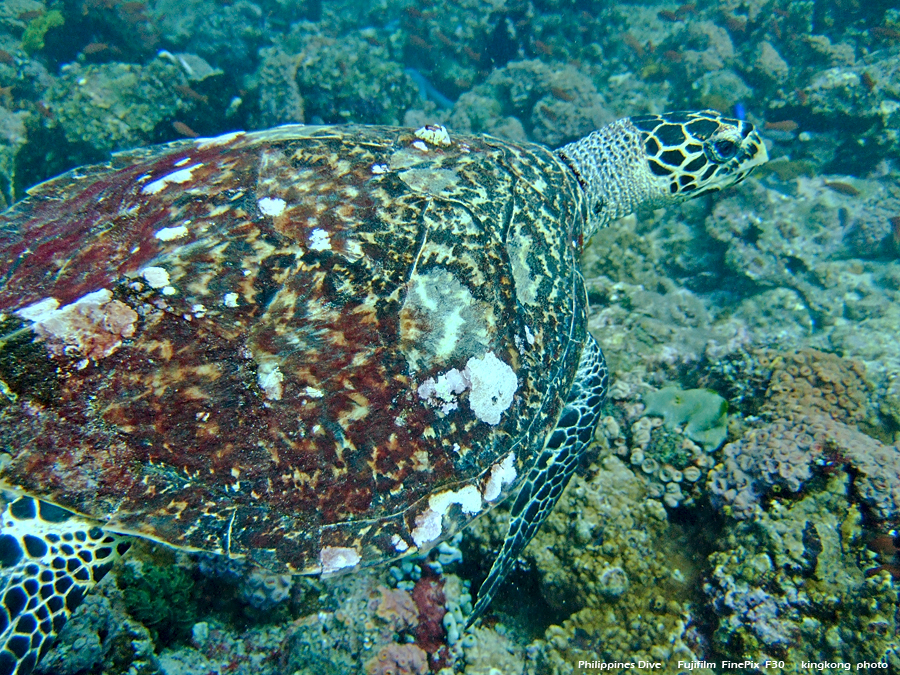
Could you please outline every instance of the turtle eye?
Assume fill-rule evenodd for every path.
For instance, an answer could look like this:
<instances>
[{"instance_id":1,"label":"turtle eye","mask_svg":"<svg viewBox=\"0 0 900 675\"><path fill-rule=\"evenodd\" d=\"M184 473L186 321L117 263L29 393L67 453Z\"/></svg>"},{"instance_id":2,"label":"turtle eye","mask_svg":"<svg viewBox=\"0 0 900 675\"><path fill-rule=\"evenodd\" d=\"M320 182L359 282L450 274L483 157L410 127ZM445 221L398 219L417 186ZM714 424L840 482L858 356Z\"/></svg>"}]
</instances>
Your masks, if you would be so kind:
<instances>
[{"instance_id":1,"label":"turtle eye","mask_svg":"<svg viewBox=\"0 0 900 675\"><path fill-rule=\"evenodd\" d=\"M734 141L729 139L721 139L711 143L709 149L710 159L718 163L724 162L732 158L736 155L738 147Z\"/></svg>"}]
</instances>

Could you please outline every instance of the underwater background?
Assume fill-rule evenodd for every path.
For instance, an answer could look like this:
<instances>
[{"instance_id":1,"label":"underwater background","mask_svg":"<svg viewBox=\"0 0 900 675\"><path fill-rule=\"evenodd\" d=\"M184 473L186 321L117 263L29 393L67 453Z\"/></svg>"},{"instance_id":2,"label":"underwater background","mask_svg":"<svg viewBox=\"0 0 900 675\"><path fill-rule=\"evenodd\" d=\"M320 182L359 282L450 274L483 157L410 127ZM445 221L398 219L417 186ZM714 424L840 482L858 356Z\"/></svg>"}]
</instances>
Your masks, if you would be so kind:
<instances>
[{"instance_id":1,"label":"underwater background","mask_svg":"<svg viewBox=\"0 0 900 675\"><path fill-rule=\"evenodd\" d=\"M155 143L288 123L445 124L451 132L480 132L558 147L622 116L708 107L755 123L767 140L771 162L735 188L667 210L636 214L597 234L582 259L591 303L590 324L615 374L612 392L590 456L506 582L480 626L465 632L464 619L506 532L507 512L500 507L424 558L331 580L278 575L240 563L140 542L78 610L36 672L57 674L214 675L230 674L505 675L589 672L578 661L657 662L663 672L732 673L723 661L785 662L760 671L797 672L803 662L882 663L866 672L900 672L900 536L900 53L900 7L884 0L667 2L515 1L399 1L205 0L0 0L0 209L21 198L28 187L78 165L106 160L111 152Z\"/></svg>"}]
</instances>

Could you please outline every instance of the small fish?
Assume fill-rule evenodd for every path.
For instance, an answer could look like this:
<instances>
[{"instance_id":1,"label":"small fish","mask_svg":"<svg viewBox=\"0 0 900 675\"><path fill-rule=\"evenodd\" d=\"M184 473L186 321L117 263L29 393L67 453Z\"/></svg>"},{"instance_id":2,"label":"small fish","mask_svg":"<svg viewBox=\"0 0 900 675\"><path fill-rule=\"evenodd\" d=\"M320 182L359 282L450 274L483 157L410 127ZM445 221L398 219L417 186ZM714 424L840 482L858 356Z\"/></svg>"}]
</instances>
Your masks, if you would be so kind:
<instances>
[{"instance_id":1,"label":"small fish","mask_svg":"<svg viewBox=\"0 0 900 675\"><path fill-rule=\"evenodd\" d=\"M777 20L773 19L769 22L769 27L773 34L777 39L781 40L783 36L781 28Z\"/></svg>"},{"instance_id":2,"label":"small fish","mask_svg":"<svg viewBox=\"0 0 900 675\"><path fill-rule=\"evenodd\" d=\"M661 10L657 13L657 17L665 21L673 22L677 22L682 20L676 12L669 10Z\"/></svg>"},{"instance_id":3,"label":"small fish","mask_svg":"<svg viewBox=\"0 0 900 675\"><path fill-rule=\"evenodd\" d=\"M894 40L900 40L900 30L884 26L876 26L869 29L870 34L879 37Z\"/></svg>"},{"instance_id":4,"label":"small fish","mask_svg":"<svg viewBox=\"0 0 900 675\"><path fill-rule=\"evenodd\" d=\"M764 129L786 132L790 133L797 130L800 125L796 122L792 120L782 120L784 121L770 122L765 122Z\"/></svg>"},{"instance_id":5,"label":"small fish","mask_svg":"<svg viewBox=\"0 0 900 675\"><path fill-rule=\"evenodd\" d=\"M547 105L541 104L539 110L549 119L553 122L557 122L559 115L549 107Z\"/></svg>"},{"instance_id":6,"label":"small fish","mask_svg":"<svg viewBox=\"0 0 900 675\"><path fill-rule=\"evenodd\" d=\"M571 102L575 100L577 95L564 89L559 87L551 87L550 91L552 95L556 98L567 102Z\"/></svg>"},{"instance_id":7,"label":"small fish","mask_svg":"<svg viewBox=\"0 0 900 675\"><path fill-rule=\"evenodd\" d=\"M639 58L644 58L645 54L645 50L637 38L626 32L621 37L623 42L634 51Z\"/></svg>"},{"instance_id":8,"label":"small fish","mask_svg":"<svg viewBox=\"0 0 900 675\"><path fill-rule=\"evenodd\" d=\"M99 42L92 42L87 45L82 49L82 53L86 55L91 55L100 53L105 51L109 49L109 45L107 43Z\"/></svg>"},{"instance_id":9,"label":"small fish","mask_svg":"<svg viewBox=\"0 0 900 675\"><path fill-rule=\"evenodd\" d=\"M747 20L739 18L729 14L723 14L723 19L726 29L731 32L741 34L746 33L747 29Z\"/></svg>"},{"instance_id":10,"label":"small fish","mask_svg":"<svg viewBox=\"0 0 900 675\"><path fill-rule=\"evenodd\" d=\"M823 184L830 189L841 194L849 196L858 196L862 193L854 186L845 182L823 180Z\"/></svg>"},{"instance_id":11,"label":"small fish","mask_svg":"<svg viewBox=\"0 0 900 675\"><path fill-rule=\"evenodd\" d=\"M553 56L553 48L546 43L539 40L535 40L534 43L535 50L542 54L546 56Z\"/></svg>"},{"instance_id":12,"label":"small fish","mask_svg":"<svg viewBox=\"0 0 900 675\"><path fill-rule=\"evenodd\" d=\"M420 72L413 68L408 68L404 71L413 81L417 86L419 90L419 95L422 100L429 100L435 103L438 108L443 109L447 109L452 108L454 101L449 98L436 89L432 83Z\"/></svg>"},{"instance_id":13,"label":"small fish","mask_svg":"<svg viewBox=\"0 0 900 675\"><path fill-rule=\"evenodd\" d=\"M425 50L430 49L430 45L426 40L421 37L417 35L410 35L408 39L409 43L420 49Z\"/></svg>"},{"instance_id":14,"label":"small fish","mask_svg":"<svg viewBox=\"0 0 900 675\"><path fill-rule=\"evenodd\" d=\"M863 72L861 76L861 80L864 85L870 92L874 90L876 85L875 79L867 72Z\"/></svg>"},{"instance_id":15,"label":"small fish","mask_svg":"<svg viewBox=\"0 0 900 675\"><path fill-rule=\"evenodd\" d=\"M126 2L118 4L118 9L126 13L131 14L135 14L140 13L145 11L147 7L145 2L141 2L134 1L130 2Z\"/></svg>"},{"instance_id":16,"label":"small fish","mask_svg":"<svg viewBox=\"0 0 900 675\"><path fill-rule=\"evenodd\" d=\"M183 96L190 99L204 104L208 103L208 97L185 85L174 85L174 89Z\"/></svg>"},{"instance_id":17,"label":"small fish","mask_svg":"<svg viewBox=\"0 0 900 675\"><path fill-rule=\"evenodd\" d=\"M174 121L172 124L173 128L180 134L183 136L191 138L196 138L200 135L192 129L187 125L179 121Z\"/></svg>"},{"instance_id":18,"label":"small fish","mask_svg":"<svg viewBox=\"0 0 900 675\"><path fill-rule=\"evenodd\" d=\"M683 61L683 55L676 50L666 50L662 55L666 60L672 63L679 63Z\"/></svg>"},{"instance_id":19,"label":"small fish","mask_svg":"<svg viewBox=\"0 0 900 675\"><path fill-rule=\"evenodd\" d=\"M49 107L42 101L38 101L35 105L38 111L42 116L51 121L55 120L55 117Z\"/></svg>"},{"instance_id":20,"label":"small fish","mask_svg":"<svg viewBox=\"0 0 900 675\"><path fill-rule=\"evenodd\" d=\"M455 41L449 37L439 30L435 29L432 34L437 40L443 44L448 47L455 47L456 45Z\"/></svg>"},{"instance_id":21,"label":"small fish","mask_svg":"<svg viewBox=\"0 0 900 675\"><path fill-rule=\"evenodd\" d=\"M481 59L481 54L468 45L463 45L463 52L470 61L474 63L480 63Z\"/></svg>"},{"instance_id":22,"label":"small fish","mask_svg":"<svg viewBox=\"0 0 900 675\"><path fill-rule=\"evenodd\" d=\"M893 216L888 219L891 226L891 238L893 243L895 247L900 247L900 216Z\"/></svg>"},{"instance_id":23,"label":"small fish","mask_svg":"<svg viewBox=\"0 0 900 675\"><path fill-rule=\"evenodd\" d=\"M425 20L428 18L425 13L418 9L410 6L411 7L407 7L403 10L406 15L410 18L418 20Z\"/></svg>"}]
</instances>

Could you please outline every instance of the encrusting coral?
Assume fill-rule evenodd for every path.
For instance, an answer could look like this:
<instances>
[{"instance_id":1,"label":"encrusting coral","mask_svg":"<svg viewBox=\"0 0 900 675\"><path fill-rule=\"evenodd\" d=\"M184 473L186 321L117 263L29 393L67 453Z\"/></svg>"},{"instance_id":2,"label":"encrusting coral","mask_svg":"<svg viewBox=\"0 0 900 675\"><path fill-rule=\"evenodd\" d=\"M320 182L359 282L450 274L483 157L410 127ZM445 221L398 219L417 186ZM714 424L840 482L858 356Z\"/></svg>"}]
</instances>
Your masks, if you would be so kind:
<instances>
[{"instance_id":1,"label":"encrusting coral","mask_svg":"<svg viewBox=\"0 0 900 675\"><path fill-rule=\"evenodd\" d=\"M870 394L862 364L812 349L805 349L788 354L779 354L770 350L756 353L759 364L772 370L765 402L761 411L764 422L722 449L722 459L710 473L707 484L714 502L724 506L727 513L739 519L747 519L758 510L762 497L798 493L817 472L847 469L855 475L851 493L883 521L900 516L900 447L888 445L862 432L857 426L873 426L867 418Z\"/></svg>"}]
</instances>

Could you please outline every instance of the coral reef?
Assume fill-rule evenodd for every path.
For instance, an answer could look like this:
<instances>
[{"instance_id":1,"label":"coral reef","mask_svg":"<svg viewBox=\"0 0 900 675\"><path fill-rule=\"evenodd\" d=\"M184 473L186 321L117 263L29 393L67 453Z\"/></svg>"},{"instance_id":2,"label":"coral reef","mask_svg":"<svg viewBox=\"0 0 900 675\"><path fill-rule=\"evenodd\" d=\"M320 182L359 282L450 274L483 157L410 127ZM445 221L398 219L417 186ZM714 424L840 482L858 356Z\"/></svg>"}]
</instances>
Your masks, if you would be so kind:
<instances>
[{"instance_id":1,"label":"coral reef","mask_svg":"<svg viewBox=\"0 0 900 675\"><path fill-rule=\"evenodd\" d=\"M38 675L73 675L94 670L100 665L107 667L113 664L128 664L136 675L147 675L158 672L158 661L154 653L155 646L150 631L128 615L124 595L110 575L86 599L63 629L53 646L35 670Z\"/></svg>"},{"instance_id":2,"label":"coral reef","mask_svg":"<svg viewBox=\"0 0 900 675\"><path fill-rule=\"evenodd\" d=\"M726 445L722 452L722 460L709 475L708 487L716 502L727 506L727 513L743 520L759 514L761 498L781 492L798 493L815 474L823 471L846 470L855 474L852 493L880 520L894 520L899 515L900 497L900 446L889 446L861 432L855 425L874 426L875 420L869 420L871 391L860 363L810 348L787 354L780 354L771 350L761 350L756 353L757 365L772 372L761 413L773 420L748 430L740 439Z\"/></svg>"},{"instance_id":3,"label":"coral reef","mask_svg":"<svg viewBox=\"0 0 900 675\"><path fill-rule=\"evenodd\" d=\"M789 505L775 505L753 520L733 525L722 540L724 550L710 555L711 574L704 588L720 620L712 638L720 653L740 654L742 658L761 659L776 657L792 664L802 661L876 662L889 657L889 651L895 647L897 589L886 571L867 577L865 567L870 560L864 549L861 513L845 499L850 477L836 473L822 490Z\"/></svg>"},{"instance_id":4,"label":"coral reef","mask_svg":"<svg viewBox=\"0 0 900 675\"><path fill-rule=\"evenodd\" d=\"M551 67L541 61L532 60L513 62L493 72L486 82L460 97L450 114L449 123L462 131L498 133L508 136L510 128L522 129L527 138L555 147L579 138L613 120L614 116L605 106L605 102L590 80L571 66Z\"/></svg>"},{"instance_id":5,"label":"coral reef","mask_svg":"<svg viewBox=\"0 0 900 675\"><path fill-rule=\"evenodd\" d=\"M669 523L661 503L647 497L645 483L615 458L607 458L589 483L577 477L554 513L526 552L542 576L541 589L550 605L578 609L560 625L548 628L543 640L533 645L540 672L567 672L573 662L601 657L607 660L657 660L674 667L678 660L694 660L694 654L685 642L685 630L691 616L686 579L694 573L688 560L666 544L679 537ZM575 539L576 547L561 543ZM622 627L628 626L627 638Z\"/></svg>"},{"instance_id":6,"label":"coral reef","mask_svg":"<svg viewBox=\"0 0 900 675\"><path fill-rule=\"evenodd\" d=\"M643 416L644 408L643 403L634 403L630 412L622 411L624 395L611 415L602 419L594 435L603 448L602 455L612 452L630 463L636 473L646 479L646 488L649 496L672 508L682 505L691 505L702 495L703 479L714 462L711 454L718 446L712 446L707 450L685 435L684 429L678 426L670 430L664 424L661 417Z\"/></svg>"},{"instance_id":7,"label":"coral reef","mask_svg":"<svg viewBox=\"0 0 900 675\"><path fill-rule=\"evenodd\" d=\"M13 113L0 106L0 209L5 209L15 201L16 169L16 157L26 140L25 136L24 113Z\"/></svg>"},{"instance_id":8,"label":"coral reef","mask_svg":"<svg viewBox=\"0 0 900 675\"><path fill-rule=\"evenodd\" d=\"M286 37L277 47L266 51L260 79L261 94L265 107L260 122L265 126L298 119L301 109L306 121L316 123L338 123L353 122L375 124L400 124L406 111L418 98L418 88L400 65L390 59L386 50L368 41L364 32L344 36L339 40L304 30L300 29ZM286 85L289 96L282 91ZM302 107L298 100L302 94Z\"/></svg>"},{"instance_id":9,"label":"coral reef","mask_svg":"<svg viewBox=\"0 0 900 675\"><path fill-rule=\"evenodd\" d=\"M870 386L865 378L865 369L861 362L813 349L801 349L789 354L779 354L768 349L757 353L758 362L762 368L770 368L772 372L764 410L786 417L798 414L820 414L854 426L865 421L870 412Z\"/></svg>"},{"instance_id":10,"label":"coral reef","mask_svg":"<svg viewBox=\"0 0 900 675\"><path fill-rule=\"evenodd\" d=\"M598 466L594 464L589 480L576 476L565 492L558 505L522 556L538 570L542 598L552 607L569 615L561 624L548 626L543 638L529 645L528 672L554 673L571 672L572 664L580 660L657 660L674 670L677 661L697 658L687 642L687 627L691 620L689 580L697 572L676 543L681 535L669 522L663 503L648 496L646 481L626 467L617 457L608 457ZM473 535L493 540L502 530L502 516L493 512L475 524ZM499 526L486 521L500 521Z\"/></svg>"},{"instance_id":11,"label":"coral reef","mask_svg":"<svg viewBox=\"0 0 900 675\"><path fill-rule=\"evenodd\" d=\"M364 667L366 675L424 675L428 672L427 655L422 649L415 645L409 644L391 644L383 647L377 654L367 661Z\"/></svg>"},{"instance_id":12,"label":"coral reef","mask_svg":"<svg viewBox=\"0 0 900 675\"><path fill-rule=\"evenodd\" d=\"M96 158L97 154L154 142L160 139L159 127L167 127L181 114L193 109L203 98L192 87L192 82L182 63L176 58L159 56L144 66L118 63L94 65L69 64L59 79L51 86L48 97L55 123L59 125L69 142L88 147L85 158Z\"/></svg>"},{"instance_id":13,"label":"coral reef","mask_svg":"<svg viewBox=\"0 0 900 675\"><path fill-rule=\"evenodd\" d=\"M45 13L42 13L29 22L22 37L22 46L25 51L29 53L36 52L44 48L44 40L48 31L52 29L61 27L65 22L63 15L59 10L54 9Z\"/></svg>"},{"instance_id":14,"label":"coral reef","mask_svg":"<svg viewBox=\"0 0 900 675\"><path fill-rule=\"evenodd\" d=\"M125 604L129 614L148 628L155 640L163 644L176 640L185 640L197 616L193 590L194 583L189 573L169 560L161 564L147 560L142 561L132 558L127 560L117 575L117 582L122 591Z\"/></svg>"},{"instance_id":15,"label":"coral reef","mask_svg":"<svg viewBox=\"0 0 900 675\"><path fill-rule=\"evenodd\" d=\"M292 575L275 573L260 567L254 567L246 577L239 594L241 598L257 609L266 611L285 601L290 597L293 583Z\"/></svg>"},{"instance_id":16,"label":"coral reef","mask_svg":"<svg viewBox=\"0 0 900 675\"><path fill-rule=\"evenodd\" d=\"M895 640L900 555L890 532L900 524L900 187L900 10L883 3L611 3L430 3L266 0L151 0L144 2L6 0L0 3L0 210L36 182L122 149L189 136L286 123L446 124L452 132L485 132L516 140L560 145L622 115L706 106L745 117L763 129L773 161L735 189L670 211L638 214L595 236L581 258L590 300L589 327L604 347L617 382L596 435L595 462L583 469L522 559L522 575L535 574L537 596L495 603L492 616L471 631L463 630L478 578L507 532L502 510L424 558L403 559L389 568L321 582L289 578L218 556L177 556L143 545L84 602L40 667L47 673L299 673L563 673L580 659L657 660L676 673L675 662L721 653L799 660L883 660L900 671ZM728 401L728 420L716 416L711 439L649 391L674 383L683 389L707 386ZM674 524L697 520L698 547Z\"/></svg>"}]
</instances>

